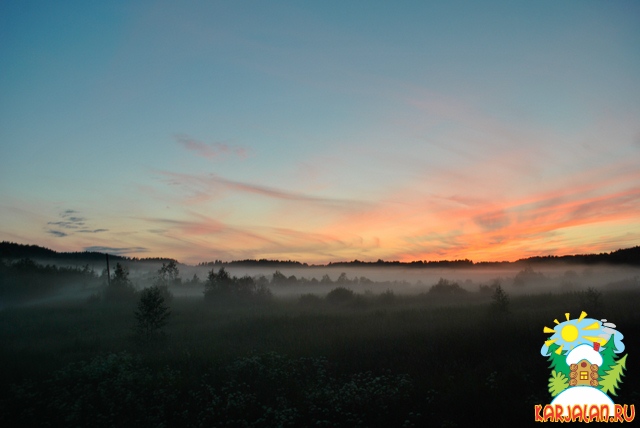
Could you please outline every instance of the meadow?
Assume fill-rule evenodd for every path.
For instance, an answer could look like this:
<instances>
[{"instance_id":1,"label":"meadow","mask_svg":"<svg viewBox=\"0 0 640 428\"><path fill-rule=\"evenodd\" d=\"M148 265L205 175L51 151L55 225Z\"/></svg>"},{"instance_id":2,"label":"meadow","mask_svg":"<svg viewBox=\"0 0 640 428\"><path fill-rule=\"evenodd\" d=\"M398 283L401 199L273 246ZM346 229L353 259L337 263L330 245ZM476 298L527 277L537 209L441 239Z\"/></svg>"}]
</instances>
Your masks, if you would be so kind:
<instances>
[{"instance_id":1,"label":"meadow","mask_svg":"<svg viewBox=\"0 0 640 428\"><path fill-rule=\"evenodd\" d=\"M542 329L568 312L575 318L590 304L588 316L613 320L625 337L626 352L631 356L615 403L635 404L640 397L640 373L634 356L640 355L640 312L636 309L640 290L634 288L624 290L606 289L590 300L587 291L512 294L505 311L496 311L492 294L476 292L458 295L373 293L357 293L339 300L315 295L280 297L257 301L207 301L200 297L174 297L169 303L171 314L162 334L144 341L134 334L136 300L110 302L93 299L8 308L0 311L0 376L2 383L1 415L12 426L211 426L267 427L325 426L330 427L472 426L489 421L494 426L523 426L534 422L534 405L552 401L547 386L550 370L548 361L539 352L546 337Z\"/></svg>"}]
</instances>

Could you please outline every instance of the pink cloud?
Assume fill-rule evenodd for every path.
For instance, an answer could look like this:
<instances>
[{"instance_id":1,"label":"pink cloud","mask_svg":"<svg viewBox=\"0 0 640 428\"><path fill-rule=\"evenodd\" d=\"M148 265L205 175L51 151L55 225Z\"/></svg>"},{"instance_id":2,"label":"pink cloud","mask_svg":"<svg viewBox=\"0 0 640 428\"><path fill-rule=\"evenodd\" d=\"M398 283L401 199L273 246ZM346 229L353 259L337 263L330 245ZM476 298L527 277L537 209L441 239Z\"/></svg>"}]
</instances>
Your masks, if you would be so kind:
<instances>
[{"instance_id":1,"label":"pink cloud","mask_svg":"<svg viewBox=\"0 0 640 428\"><path fill-rule=\"evenodd\" d=\"M309 231L260 225L236 226L196 213L189 213L190 218L185 220L162 218L142 218L146 222L153 223L156 228L147 230L154 236L174 241L186 251L192 253L197 247L199 254L205 254L209 248L211 254L224 255L228 261L248 258L256 258L297 259L310 262L321 262L327 259L340 259L343 252L355 247L365 248L361 238L354 236L341 237Z\"/></svg>"},{"instance_id":2,"label":"pink cloud","mask_svg":"<svg viewBox=\"0 0 640 428\"><path fill-rule=\"evenodd\" d=\"M223 191L256 195L272 199L302 203L308 203L321 205L338 209L354 209L371 205L367 202L350 199L326 198L295 192L275 188L258 184L227 179L214 174L204 175L195 175L160 171L159 173L168 179L169 184L181 186L188 190L191 196L187 199L192 203L204 202L219 197Z\"/></svg>"},{"instance_id":3,"label":"pink cloud","mask_svg":"<svg viewBox=\"0 0 640 428\"><path fill-rule=\"evenodd\" d=\"M623 223L635 224L640 210L640 187L633 184L640 183L640 172L631 168L624 162L583 173L564 176L562 182L544 183L547 189L530 192L514 187L511 195L507 194L494 198L480 194L474 195L471 190L451 196L416 193L416 186L412 185L403 190L394 192L370 208L345 214L338 221L325 227L321 232L340 236L354 234L364 237L378 236L385 245L380 250L381 258L405 260L469 258L477 260L513 260L531 254L545 254L555 246L568 253L581 250L588 246L597 247L593 230L601 230L604 234L609 227ZM575 240L576 230L585 230L583 239ZM487 185L492 179L483 177L479 184Z\"/></svg>"}]
</instances>

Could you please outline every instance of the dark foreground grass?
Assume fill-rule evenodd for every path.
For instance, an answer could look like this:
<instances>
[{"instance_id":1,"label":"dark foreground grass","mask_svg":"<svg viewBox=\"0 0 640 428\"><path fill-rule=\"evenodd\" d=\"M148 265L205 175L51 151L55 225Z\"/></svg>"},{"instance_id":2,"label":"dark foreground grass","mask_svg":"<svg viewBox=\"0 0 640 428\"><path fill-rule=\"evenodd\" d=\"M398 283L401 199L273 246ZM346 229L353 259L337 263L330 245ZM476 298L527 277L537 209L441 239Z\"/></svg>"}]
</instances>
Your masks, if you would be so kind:
<instances>
[{"instance_id":1,"label":"dark foreground grass","mask_svg":"<svg viewBox=\"0 0 640 428\"><path fill-rule=\"evenodd\" d=\"M552 401L546 387L551 369L539 352L545 337L541 330L569 312L577 318L581 308L576 294L527 296L511 299L509 315L492 314L488 297L466 296L464 301L425 296L387 299L363 298L335 305L320 301L302 305L296 301L276 300L268 303L211 305L200 300L174 299L165 337L143 344L133 335L135 304L78 303L44 307L10 308L0 312L0 373L2 381L2 415L15 426L386 426L475 426L485 421L494 426L521 426L534 423L534 405ZM636 404L640 395L640 371L635 363L640 352L640 313L637 309L639 291L605 293L602 306L588 316L612 320L626 337L627 369L616 403Z\"/></svg>"}]
</instances>

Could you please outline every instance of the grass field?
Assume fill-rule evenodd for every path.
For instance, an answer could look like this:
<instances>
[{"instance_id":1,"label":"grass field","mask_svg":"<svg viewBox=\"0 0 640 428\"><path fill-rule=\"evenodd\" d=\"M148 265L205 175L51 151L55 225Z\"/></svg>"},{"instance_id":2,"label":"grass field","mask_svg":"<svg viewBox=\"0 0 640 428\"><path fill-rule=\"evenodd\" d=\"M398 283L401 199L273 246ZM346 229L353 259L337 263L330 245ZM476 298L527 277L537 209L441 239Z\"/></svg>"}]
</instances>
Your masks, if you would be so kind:
<instances>
[{"instance_id":1,"label":"grass field","mask_svg":"<svg viewBox=\"0 0 640 428\"><path fill-rule=\"evenodd\" d=\"M492 421L493 426L522 426L533 422L533 405L551 402L547 386L550 370L539 350L547 336L541 330L568 312L576 318L582 309L579 293L519 296L511 298L508 315L491 312L491 296L471 292L463 296L361 296L335 305L321 299L274 299L268 302L213 304L194 298L176 298L169 303L172 311L164 336L143 344L133 333L135 303L82 302L6 309L0 312L0 375L3 381L3 414L22 426L125 426L426 426L472 426L481 421ZM610 319L626 337L627 370L615 403L635 404L640 396L640 375L636 356L640 354L640 312L636 309L640 291L611 291L603 294L602 304L589 317Z\"/></svg>"}]
</instances>

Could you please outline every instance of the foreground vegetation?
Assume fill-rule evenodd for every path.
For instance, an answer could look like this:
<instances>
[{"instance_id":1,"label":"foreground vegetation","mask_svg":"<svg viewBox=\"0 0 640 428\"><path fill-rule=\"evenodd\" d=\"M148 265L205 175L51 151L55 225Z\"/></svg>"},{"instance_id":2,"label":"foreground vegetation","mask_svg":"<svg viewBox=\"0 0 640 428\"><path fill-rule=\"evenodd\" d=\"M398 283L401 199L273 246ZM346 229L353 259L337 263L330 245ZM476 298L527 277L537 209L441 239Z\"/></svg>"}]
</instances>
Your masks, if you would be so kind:
<instances>
[{"instance_id":1,"label":"foreground vegetation","mask_svg":"<svg viewBox=\"0 0 640 428\"><path fill-rule=\"evenodd\" d=\"M611 291L597 296L580 293L499 298L486 293L428 293L418 296L399 296L389 292L378 295L361 295L337 289L323 297L213 301L202 299L173 298L164 334L143 342L136 333L136 300L79 302L45 306L7 308L0 312L0 377L3 383L0 411L12 426L340 426L471 426L481 421L492 421L493 426L521 426L533 421L533 404L545 404L552 400L547 389L548 363L539 353L545 335L541 331L566 312L577 316L586 302L595 306L589 316L612 320L624 334L630 361L616 403L634 404L640 397L640 372L630 358L639 354L640 318L636 305L640 291Z\"/></svg>"}]
</instances>

